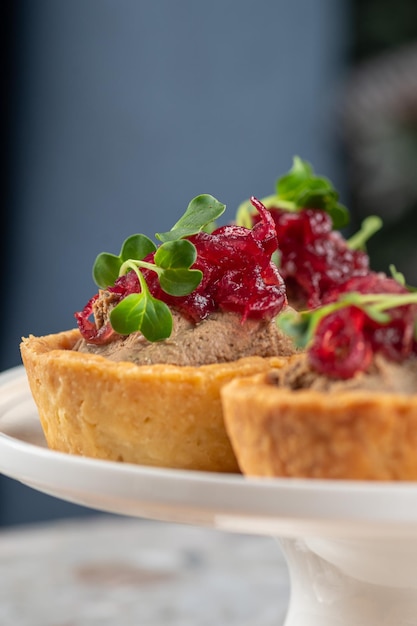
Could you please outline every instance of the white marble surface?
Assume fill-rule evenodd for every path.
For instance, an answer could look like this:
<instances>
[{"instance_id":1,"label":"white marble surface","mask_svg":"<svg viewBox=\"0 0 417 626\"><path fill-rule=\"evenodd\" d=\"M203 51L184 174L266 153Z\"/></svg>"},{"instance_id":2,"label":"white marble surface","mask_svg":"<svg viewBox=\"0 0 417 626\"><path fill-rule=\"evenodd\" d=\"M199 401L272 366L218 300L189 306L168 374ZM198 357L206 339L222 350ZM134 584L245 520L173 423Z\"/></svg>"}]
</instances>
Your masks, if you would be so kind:
<instances>
[{"instance_id":1,"label":"white marble surface","mask_svg":"<svg viewBox=\"0 0 417 626\"><path fill-rule=\"evenodd\" d=\"M1 531L0 536L0 626L257 626L279 626L283 624L288 603L289 587L287 568L279 547L273 538L241 535L191 526L159 523L127 518L100 516L89 519L57 522Z\"/></svg>"}]
</instances>

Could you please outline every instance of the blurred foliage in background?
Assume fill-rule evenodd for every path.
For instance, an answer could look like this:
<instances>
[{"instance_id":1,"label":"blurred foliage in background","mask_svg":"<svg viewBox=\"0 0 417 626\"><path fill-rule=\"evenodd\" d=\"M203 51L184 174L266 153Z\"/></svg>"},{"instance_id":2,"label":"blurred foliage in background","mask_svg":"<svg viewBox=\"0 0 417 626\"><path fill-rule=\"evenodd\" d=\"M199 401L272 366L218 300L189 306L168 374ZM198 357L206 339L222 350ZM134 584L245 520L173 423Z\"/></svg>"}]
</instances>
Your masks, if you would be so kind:
<instances>
[{"instance_id":1,"label":"blurred foliage in background","mask_svg":"<svg viewBox=\"0 0 417 626\"><path fill-rule=\"evenodd\" d=\"M374 270L388 271L388 266L391 262L404 273L409 283L417 285L417 0L403 0L394 4L389 0L352 0L353 33L351 55L352 69L343 98L343 127L350 192L350 205L357 224L368 214L378 214L384 219L384 228L369 241L368 248Z\"/></svg>"},{"instance_id":2,"label":"blurred foliage in background","mask_svg":"<svg viewBox=\"0 0 417 626\"><path fill-rule=\"evenodd\" d=\"M417 41L417 0L401 0L395 3L390 0L353 0L353 19L354 35L352 52L354 60L359 61L370 56L374 56L392 48Z\"/></svg>"}]
</instances>

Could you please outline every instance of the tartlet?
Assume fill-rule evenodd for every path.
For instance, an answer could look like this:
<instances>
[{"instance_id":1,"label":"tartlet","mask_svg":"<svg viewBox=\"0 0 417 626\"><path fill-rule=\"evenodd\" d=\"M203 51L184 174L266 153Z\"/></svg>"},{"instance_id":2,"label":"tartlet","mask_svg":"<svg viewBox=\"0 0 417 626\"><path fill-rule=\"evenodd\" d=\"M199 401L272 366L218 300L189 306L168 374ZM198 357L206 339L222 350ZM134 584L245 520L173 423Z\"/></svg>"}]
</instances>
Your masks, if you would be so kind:
<instances>
[{"instance_id":1,"label":"tartlet","mask_svg":"<svg viewBox=\"0 0 417 626\"><path fill-rule=\"evenodd\" d=\"M249 357L229 363L207 365L199 367L166 365L139 366L126 362L113 362L101 356L82 353L72 350L80 336L79 329L68 331L43 337L28 336L21 344L21 352L32 394L37 405L43 430L49 447L64 452L109 460L164 467L225 472L237 472L239 468L224 426L220 395L220 388L237 376L246 376L281 365L285 361L278 358Z\"/></svg>"},{"instance_id":2,"label":"tartlet","mask_svg":"<svg viewBox=\"0 0 417 626\"><path fill-rule=\"evenodd\" d=\"M233 381L222 389L223 411L227 432L238 460L240 470L246 475L272 477L378 480L417 480L417 394L411 395L364 390L327 392L308 389L296 390L276 387L271 378L271 372Z\"/></svg>"},{"instance_id":3,"label":"tartlet","mask_svg":"<svg viewBox=\"0 0 417 626\"><path fill-rule=\"evenodd\" d=\"M323 315L316 324L306 352L290 358L282 369L230 382L221 391L226 428L242 472L248 475L274 477L380 480L417 480L417 294L409 292L393 280L377 275L351 280L346 289L354 285L356 290L331 304L298 318L294 325L296 332L304 332L308 326L308 317ZM375 320L376 313L389 316Z\"/></svg>"},{"instance_id":4,"label":"tartlet","mask_svg":"<svg viewBox=\"0 0 417 626\"><path fill-rule=\"evenodd\" d=\"M135 235L126 240L119 256L103 253L97 257L93 273L100 290L76 316L79 328L41 337L29 336L21 342L21 354L48 446L54 450L116 461L173 468L225 472L240 471L224 426L220 395L220 388L234 378L264 371L283 362L267 339L263 350L254 354L233 345L233 355L221 348L218 361L181 364L161 360L152 364L131 362L125 355L117 360L102 355L128 337L135 340L135 354L152 344L171 346L177 341L174 331L174 314L193 326L203 325L213 315L234 316L236 327L268 328L277 333L273 319L286 305L285 285L271 257L277 246L276 232L269 212L260 205L263 220L252 229L229 225L207 232L203 230L225 207L210 196L199 196L191 202L185 214L169 232L156 235L163 243L157 246L143 235ZM88 352L89 346L99 352L103 348L102 354Z\"/></svg>"}]
</instances>

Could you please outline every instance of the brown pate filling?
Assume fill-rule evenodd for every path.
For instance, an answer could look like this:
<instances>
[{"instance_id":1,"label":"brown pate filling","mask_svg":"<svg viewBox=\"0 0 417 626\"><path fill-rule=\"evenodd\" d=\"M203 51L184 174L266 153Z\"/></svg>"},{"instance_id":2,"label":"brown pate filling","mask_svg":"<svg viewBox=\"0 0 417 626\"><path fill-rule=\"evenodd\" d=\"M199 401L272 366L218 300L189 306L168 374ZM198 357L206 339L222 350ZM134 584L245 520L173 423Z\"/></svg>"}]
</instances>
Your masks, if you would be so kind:
<instances>
[{"instance_id":1,"label":"brown pate filling","mask_svg":"<svg viewBox=\"0 0 417 626\"><path fill-rule=\"evenodd\" d=\"M75 345L74 350L87 353L100 355L113 361L128 361L139 365L170 364L181 366L199 366L212 363L231 362L243 357L256 356L264 357L279 356L290 356L296 352L292 341L279 330L274 321L248 319L242 322L240 316L232 313L218 312L212 314L207 318L196 324L189 321L177 312L173 311L173 331L168 339L157 342L149 342L139 332L124 336L118 336L109 343L102 345L91 344L82 339ZM106 317L101 309L102 323Z\"/></svg>"},{"instance_id":2,"label":"brown pate filling","mask_svg":"<svg viewBox=\"0 0 417 626\"><path fill-rule=\"evenodd\" d=\"M286 367L272 371L266 375L265 383L290 389L294 391L310 389L322 392L343 392L364 390L365 391L383 393L398 393L412 396L417 390L417 358L413 357L399 363L388 360L380 355L375 355L372 365L366 372L359 372L352 378L345 380L330 377L319 374L309 365L307 355L303 354L290 360Z\"/></svg>"}]
</instances>

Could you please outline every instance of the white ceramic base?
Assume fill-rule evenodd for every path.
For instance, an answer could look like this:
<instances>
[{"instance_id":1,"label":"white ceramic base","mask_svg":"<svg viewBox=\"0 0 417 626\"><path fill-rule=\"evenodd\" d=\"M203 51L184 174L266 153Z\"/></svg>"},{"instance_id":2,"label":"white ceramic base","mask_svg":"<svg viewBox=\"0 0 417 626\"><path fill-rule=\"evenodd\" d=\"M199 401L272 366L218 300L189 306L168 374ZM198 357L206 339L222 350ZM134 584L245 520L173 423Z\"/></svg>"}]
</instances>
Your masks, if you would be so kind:
<instances>
[{"instance_id":1,"label":"white ceramic base","mask_svg":"<svg viewBox=\"0 0 417 626\"><path fill-rule=\"evenodd\" d=\"M417 626L417 483L380 483L271 479L246 479L242 476L168 470L95 460L54 452L47 449L23 367L0 374L0 472L34 488L62 499L113 513L211 527L229 531L278 537L288 564L291 587L291 596L285 626Z\"/></svg>"},{"instance_id":2,"label":"white ceramic base","mask_svg":"<svg viewBox=\"0 0 417 626\"><path fill-rule=\"evenodd\" d=\"M285 538L279 540L288 564L291 584L291 597L285 626L417 626L417 543L411 544L402 540L371 540L337 541L321 539L306 540Z\"/></svg>"}]
</instances>

